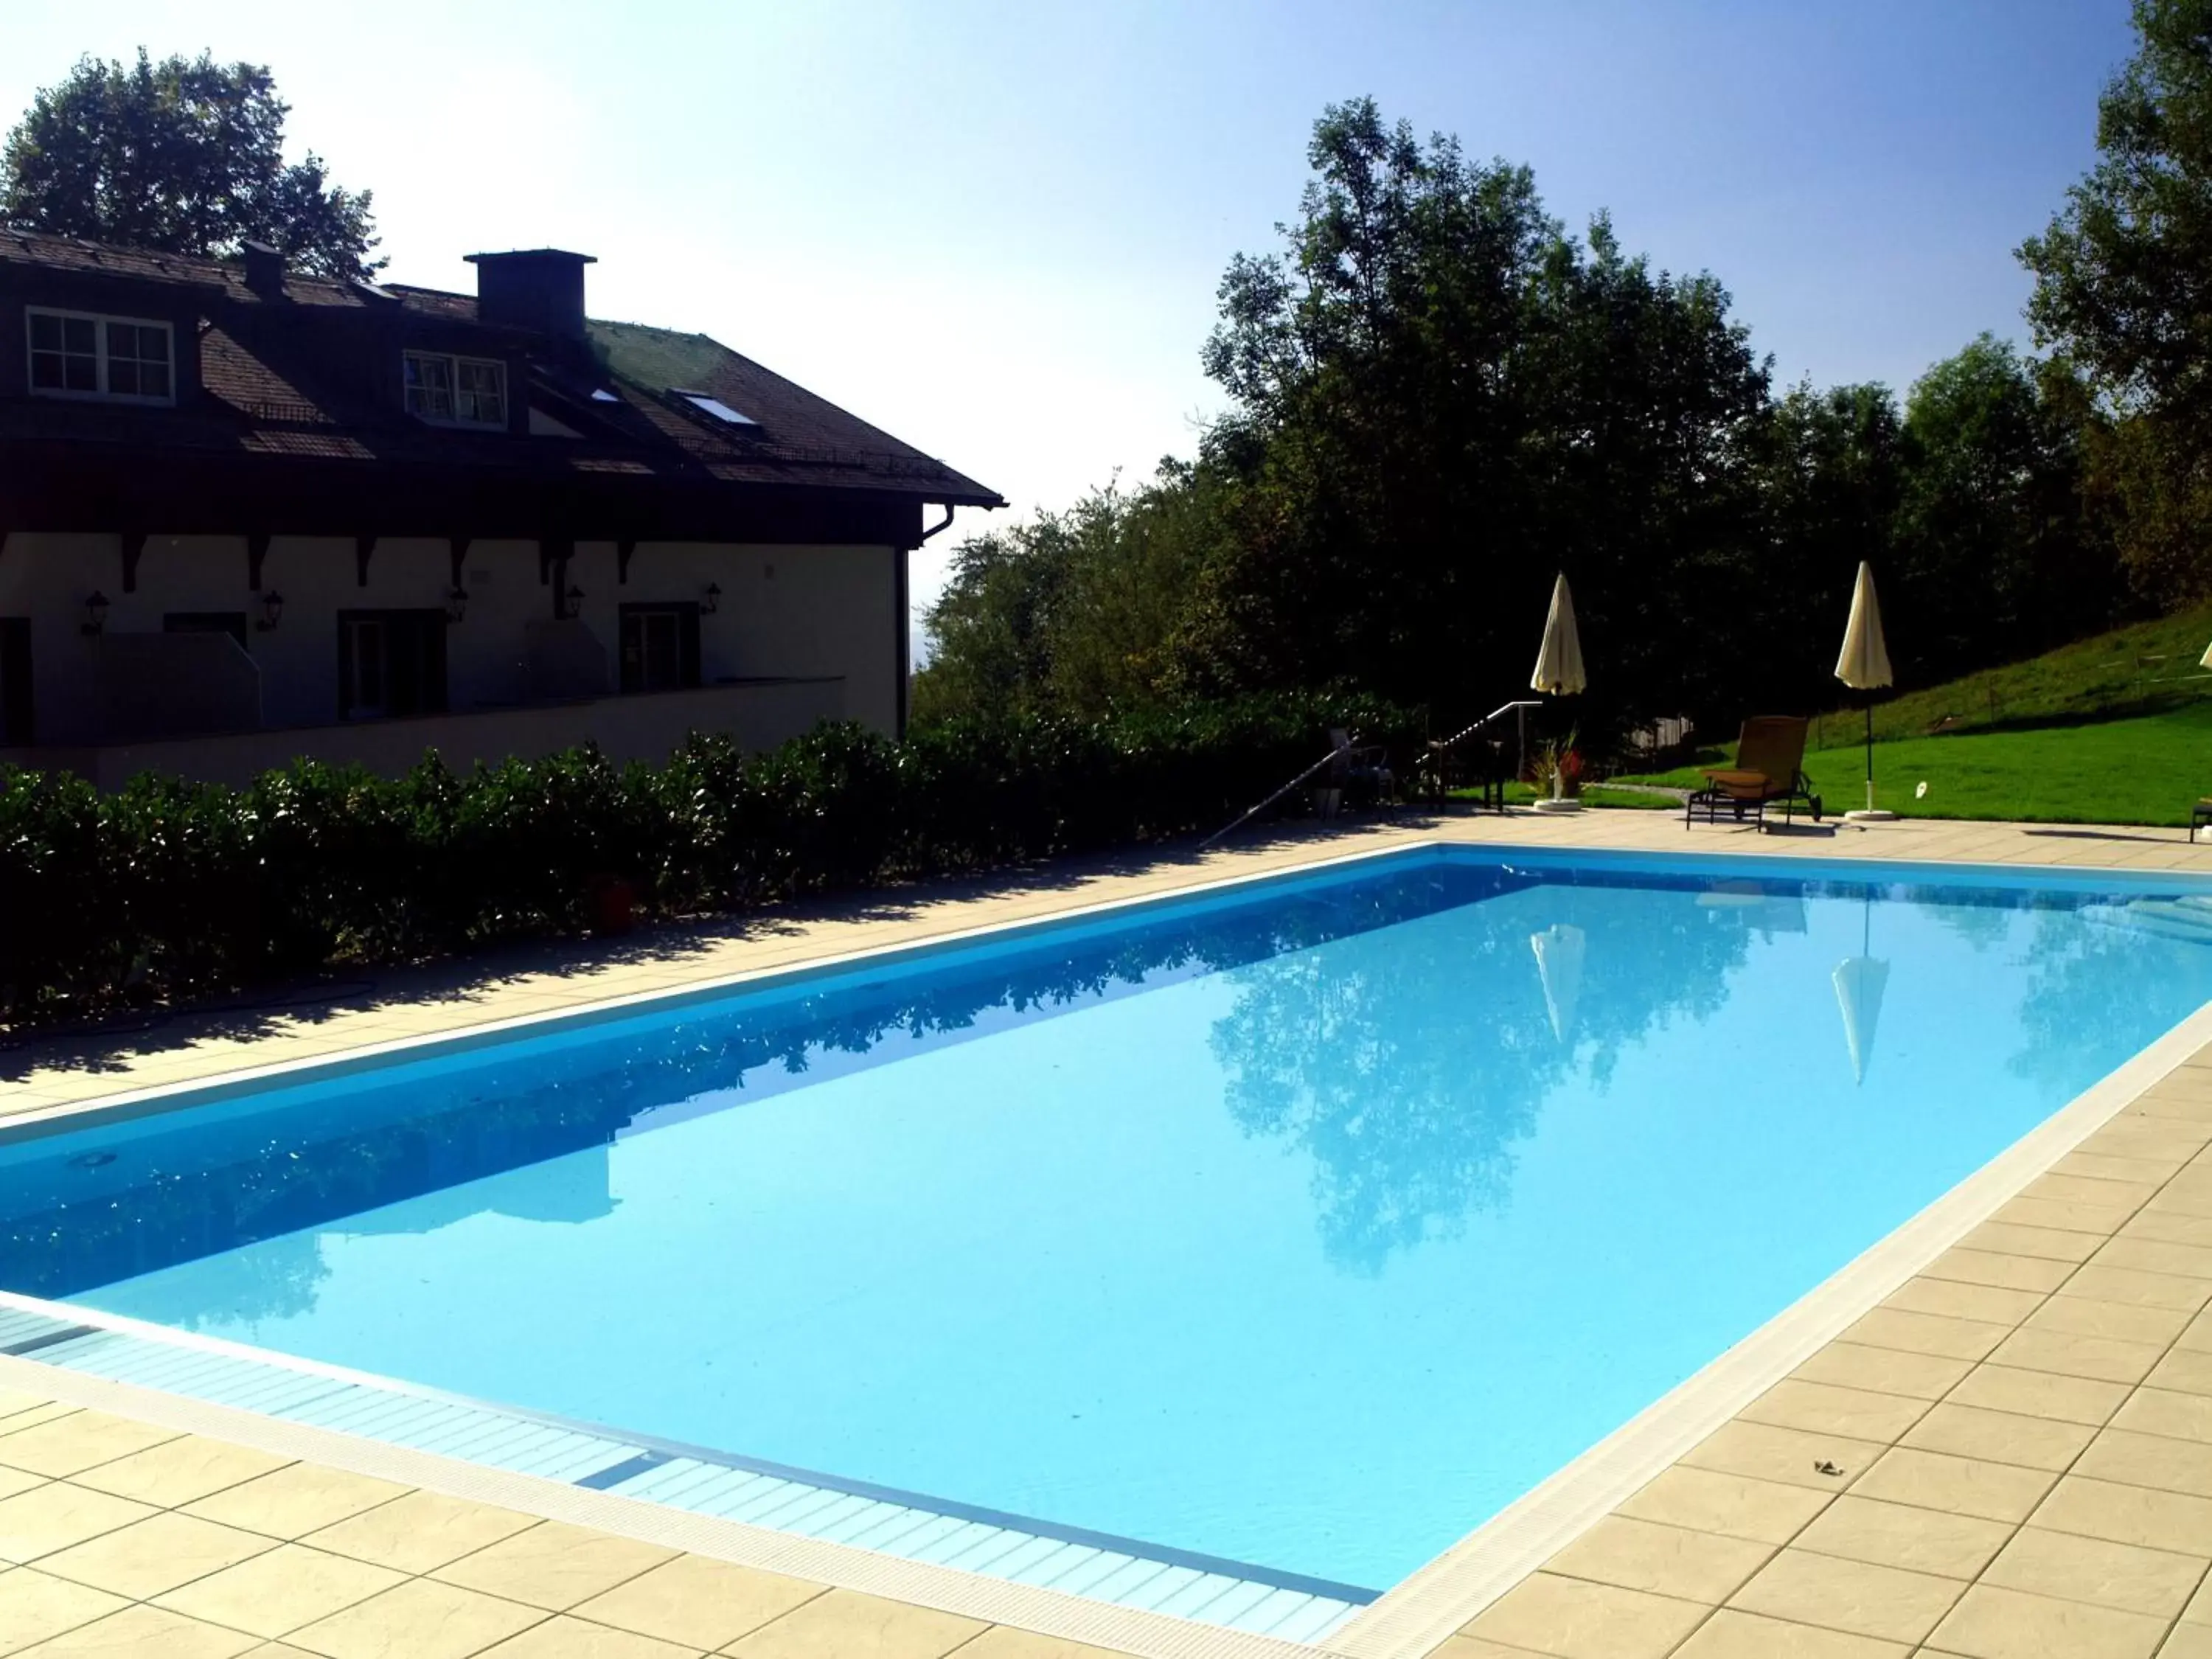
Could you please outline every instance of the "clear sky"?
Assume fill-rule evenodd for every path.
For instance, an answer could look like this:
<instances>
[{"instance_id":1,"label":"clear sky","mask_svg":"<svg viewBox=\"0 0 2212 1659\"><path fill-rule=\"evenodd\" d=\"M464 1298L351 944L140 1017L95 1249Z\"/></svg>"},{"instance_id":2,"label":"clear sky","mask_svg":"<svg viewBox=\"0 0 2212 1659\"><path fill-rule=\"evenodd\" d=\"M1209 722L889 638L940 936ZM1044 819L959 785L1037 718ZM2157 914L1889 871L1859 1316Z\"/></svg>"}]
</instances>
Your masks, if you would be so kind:
<instances>
[{"instance_id":1,"label":"clear sky","mask_svg":"<svg viewBox=\"0 0 2212 1659\"><path fill-rule=\"evenodd\" d=\"M1528 162L1552 211L1574 224L1609 208L1626 245L1667 267L1717 274L1781 380L1881 380L1899 386L1984 328L2020 337L2027 283L2012 254L2093 159L2095 94L2130 47L2124 0L1374 0L868 3L857 0L626 0L626 3L299 0L0 0L0 112L12 115L80 54L212 51L270 64L292 104L295 144L319 150L343 183L373 187L392 280L471 289L470 251L552 243L599 255L589 278L593 313L707 331L1000 489L1023 514L1190 448L1215 397L1196 367L1219 275L1233 252L1266 250L1297 205L1310 122L1326 102L1367 94L1420 131L1456 132L1471 155ZM934 545L916 566L918 599L942 569Z\"/></svg>"}]
</instances>

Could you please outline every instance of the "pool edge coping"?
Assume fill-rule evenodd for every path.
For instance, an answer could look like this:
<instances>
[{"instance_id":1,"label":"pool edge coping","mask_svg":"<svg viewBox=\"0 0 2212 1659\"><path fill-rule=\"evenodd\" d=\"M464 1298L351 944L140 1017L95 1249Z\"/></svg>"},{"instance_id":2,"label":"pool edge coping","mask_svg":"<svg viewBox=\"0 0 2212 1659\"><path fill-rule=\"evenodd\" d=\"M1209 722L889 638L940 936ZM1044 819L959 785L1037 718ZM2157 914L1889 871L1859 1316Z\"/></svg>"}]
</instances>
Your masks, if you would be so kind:
<instances>
[{"instance_id":1,"label":"pool edge coping","mask_svg":"<svg viewBox=\"0 0 2212 1659\"><path fill-rule=\"evenodd\" d=\"M271 1452L742 1565L1152 1659L1425 1659L1485 1609L1877 1304L2211 1041L2212 1002L2206 1003L2041 1121L1830 1276L1482 1524L1392 1585L1316 1644L1292 1642L629 1498L0 1354L0 1382ZM2112 866L1853 857L1792 852L1663 854L1651 849L1466 840L1430 834L1386 845L719 975L674 987L659 987L59 1104L0 1119L0 1143L210 1103L306 1074L328 1076L471 1048L539 1026L584 1025L743 990L832 975L870 961L905 962L989 940L1371 862L1462 850L1600 863L1656 859L1844 866L1837 873L1911 870L1891 880L1984 878L2007 885L2028 874L2084 887L2106 876L2154 885L2212 885L2204 872Z\"/></svg>"}]
</instances>

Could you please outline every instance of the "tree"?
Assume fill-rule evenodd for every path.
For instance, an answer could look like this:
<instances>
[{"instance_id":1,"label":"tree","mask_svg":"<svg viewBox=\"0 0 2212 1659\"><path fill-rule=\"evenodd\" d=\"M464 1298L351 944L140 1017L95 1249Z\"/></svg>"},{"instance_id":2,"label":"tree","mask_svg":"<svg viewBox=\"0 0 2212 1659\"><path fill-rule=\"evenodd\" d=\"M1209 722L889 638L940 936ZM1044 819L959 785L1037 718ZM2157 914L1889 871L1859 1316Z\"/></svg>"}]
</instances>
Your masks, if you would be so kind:
<instances>
[{"instance_id":1,"label":"tree","mask_svg":"<svg viewBox=\"0 0 2212 1659\"><path fill-rule=\"evenodd\" d=\"M246 239L270 242L306 270L339 278L369 277L386 262L368 258L375 244L370 191L352 192L331 183L324 162L312 153L294 164L283 158L283 123L289 112L266 67L172 57L155 64L142 48L134 67L83 58L59 86L41 89L0 153L0 217L16 228L189 255L228 257Z\"/></svg>"},{"instance_id":2,"label":"tree","mask_svg":"<svg viewBox=\"0 0 2212 1659\"><path fill-rule=\"evenodd\" d=\"M2065 367L2023 361L2010 344L1984 333L1958 354L1931 367L1914 385L1905 406L1904 485L1891 539L1895 550L1899 634L1909 642L1906 654L1953 672L2037 653L2110 622L2119 595L2114 558L2082 496L2084 441L2092 411Z\"/></svg>"},{"instance_id":3,"label":"tree","mask_svg":"<svg viewBox=\"0 0 2212 1659\"><path fill-rule=\"evenodd\" d=\"M2121 546L2142 586L2169 603L2212 590L2212 0L2134 0L2138 49L2100 99L2097 166L2073 188L2045 232L2018 250L2037 282L2027 311L2039 345L2054 346L2082 374L2121 423L2104 456L2124 507Z\"/></svg>"}]
</instances>

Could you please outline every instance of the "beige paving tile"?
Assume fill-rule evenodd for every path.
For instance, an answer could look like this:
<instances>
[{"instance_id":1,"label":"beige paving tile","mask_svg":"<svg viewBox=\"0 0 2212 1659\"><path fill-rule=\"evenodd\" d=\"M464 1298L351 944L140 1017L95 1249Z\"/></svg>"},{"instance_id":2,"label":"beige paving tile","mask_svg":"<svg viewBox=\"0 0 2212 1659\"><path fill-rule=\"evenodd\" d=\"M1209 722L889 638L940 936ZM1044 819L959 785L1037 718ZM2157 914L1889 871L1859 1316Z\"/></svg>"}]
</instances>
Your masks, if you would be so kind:
<instances>
[{"instance_id":1,"label":"beige paving tile","mask_svg":"<svg viewBox=\"0 0 2212 1659\"><path fill-rule=\"evenodd\" d=\"M2108 1301L2074 1293L2075 1286L2071 1283L2049 1299L2024 1322L2027 1328L2053 1330L2079 1334L2112 1337L2165 1348L2188 1326L2191 1316L2185 1311L2124 1301ZM2082 1273L2094 1273L2094 1268L2083 1268Z\"/></svg>"},{"instance_id":2,"label":"beige paving tile","mask_svg":"<svg viewBox=\"0 0 2212 1659\"><path fill-rule=\"evenodd\" d=\"M0 1498L11 1497L20 1492L33 1491L48 1483L46 1478L25 1472L0 1467Z\"/></svg>"},{"instance_id":3,"label":"beige paving tile","mask_svg":"<svg viewBox=\"0 0 2212 1659\"><path fill-rule=\"evenodd\" d=\"M824 1586L687 1553L652 1569L574 1607L577 1617L703 1650L723 1646L823 1593Z\"/></svg>"},{"instance_id":4,"label":"beige paving tile","mask_svg":"<svg viewBox=\"0 0 2212 1659\"><path fill-rule=\"evenodd\" d=\"M1910 1651L1908 1645L1778 1620L1735 1610L1722 1609L1677 1650L1674 1659L1903 1659ZM1433 1659L1448 1659L1447 1651L1440 1649Z\"/></svg>"},{"instance_id":5,"label":"beige paving tile","mask_svg":"<svg viewBox=\"0 0 2212 1659\"><path fill-rule=\"evenodd\" d=\"M294 1464L216 1493L185 1507L191 1515L282 1539L294 1539L405 1493L410 1489L398 1484L307 1464Z\"/></svg>"},{"instance_id":6,"label":"beige paving tile","mask_svg":"<svg viewBox=\"0 0 2212 1659\"><path fill-rule=\"evenodd\" d=\"M1849 1559L1965 1580L1973 1578L2014 1534L2012 1524L1948 1512L1863 1498L1847 1493L1835 1500L1792 1540L1793 1547Z\"/></svg>"},{"instance_id":7,"label":"beige paving tile","mask_svg":"<svg viewBox=\"0 0 2212 1659\"><path fill-rule=\"evenodd\" d=\"M2135 1212L2136 1206L2063 1202L2022 1195L2007 1201L1996 1211L1991 1218L1997 1223L2039 1226L2094 1235L2101 1238L2117 1232Z\"/></svg>"},{"instance_id":8,"label":"beige paving tile","mask_svg":"<svg viewBox=\"0 0 2212 1659\"><path fill-rule=\"evenodd\" d=\"M2164 1172L2154 1178L2132 1180L2081 1174L2056 1167L2030 1182L2021 1195L2050 1202L2080 1203L2102 1208L2135 1209L2154 1195L2172 1171L2170 1164L2154 1165Z\"/></svg>"},{"instance_id":9,"label":"beige paving tile","mask_svg":"<svg viewBox=\"0 0 2212 1659\"><path fill-rule=\"evenodd\" d=\"M1923 1270L1921 1277L1975 1284L2027 1292L2048 1292L2064 1281L2073 1268L2068 1261L1954 1247Z\"/></svg>"},{"instance_id":10,"label":"beige paving tile","mask_svg":"<svg viewBox=\"0 0 2212 1659\"><path fill-rule=\"evenodd\" d=\"M78 1408L35 1395L11 1389L0 1389L0 1431L13 1432L18 1428L70 1413Z\"/></svg>"},{"instance_id":11,"label":"beige paving tile","mask_svg":"<svg viewBox=\"0 0 2212 1659\"><path fill-rule=\"evenodd\" d=\"M1911 1279L1885 1299L1881 1305L1905 1311L2014 1325L2030 1315L2045 1299L2042 1292L1923 1276Z\"/></svg>"},{"instance_id":12,"label":"beige paving tile","mask_svg":"<svg viewBox=\"0 0 2212 1659\"><path fill-rule=\"evenodd\" d=\"M40 1572L36 1568L20 1568L0 1576L0 1654L9 1654L103 1617L129 1605L124 1598Z\"/></svg>"},{"instance_id":13,"label":"beige paving tile","mask_svg":"<svg viewBox=\"0 0 2212 1659\"><path fill-rule=\"evenodd\" d=\"M2167 1353L2145 1378L2145 1386L2203 1395L2212 1395L2212 1353L2177 1348Z\"/></svg>"},{"instance_id":14,"label":"beige paving tile","mask_svg":"<svg viewBox=\"0 0 2212 1659\"><path fill-rule=\"evenodd\" d=\"M1993 1411L1947 1401L1933 1407L1903 1439L1904 1445L1960 1456L2058 1472L2069 1467L2096 1433L2093 1427L2047 1418Z\"/></svg>"},{"instance_id":15,"label":"beige paving tile","mask_svg":"<svg viewBox=\"0 0 2212 1659\"><path fill-rule=\"evenodd\" d=\"M2069 1474L2060 1480L2032 1517L2036 1527L2212 1558L2212 1499Z\"/></svg>"},{"instance_id":16,"label":"beige paving tile","mask_svg":"<svg viewBox=\"0 0 2212 1659\"><path fill-rule=\"evenodd\" d=\"M815 1598L725 1648L724 1652L746 1659L939 1659L987 1628L978 1621L841 1589ZM1604 1587L1579 1585L1580 1590L1600 1591ZM1626 1595L1632 1592L1606 1591L1608 1595Z\"/></svg>"},{"instance_id":17,"label":"beige paving tile","mask_svg":"<svg viewBox=\"0 0 2212 1659\"><path fill-rule=\"evenodd\" d=\"M2212 1217L2182 1214L2164 1211L2148 1211L2133 1217L2120 1231L2120 1237L2202 1247L2212 1247Z\"/></svg>"},{"instance_id":18,"label":"beige paving tile","mask_svg":"<svg viewBox=\"0 0 2212 1659\"><path fill-rule=\"evenodd\" d=\"M1796 1379L1893 1394L1929 1401L1941 1398L1973 1369L1972 1362L1834 1341L1817 1352L1790 1374Z\"/></svg>"},{"instance_id":19,"label":"beige paving tile","mask_svg":"<svg viewBox=\"0 0 2212 1659\"><path fill-rule=\"evenodd\" d=\"M2001 1521L2024 1521L2051 1487L2055 1477L2047 1472L2017 1466L1899 1447L1887 1453L1859 1481L1854 1489L1863 1497Z\"/></svg>"},{"instance_id":20,"label":"beige paving tile","mask_svg":"<svg viewBox=\"0 0 2212 1659\"><path fill-rule=\"evenodd\" d=\"M1680 1460L1690 1466L1831 1492L1840 1491L1872 1464L1883 1449L1880 1444L1835 1435L1819 1435L1737 1420L1723 1426ZM1834 1466L1841 1474L1831 1475L1820 1472L1822 1465Z\"/></svg>"},{"instance_id":21,"label":"beige paving tile","mask_svg":"<svg viewBox=\"0 0 2212 1659\"><path fill-rule=\"evenodd\" d=\"M161 1512L41 1559L41 1570L136 1600L150 1599L185 1583L261 1553L271 1547L268 1538L180 1514Z\"/></svg>"},{"instance_id":22,"label":"beige paving tile","mask_svg":"<svg viewBox=\"0 0 2212 1659\"><path fill-rule=\"evenodd\" d=\"M2151 1659L2166 1632L2166 1621L2140 1614L1985 1585L1972 1586L1930 1640L1930 1651L1965 1656L1966 1659L2030 1659L2030 1656L2051 1656L2052 1659Z\"/></svg>"},{"instance_id":23,"label":"beige paving tile","mask_svg":"<svg viewBox=\"0 0 2212 1659\"><path fill-rule=\"evenodd\" d=\"M1745 1420L1820 1434L1835 1434L1874 1443L1892 1443L1928 1410L1926 1403L1906 1396L1785 1378L1738 1413Z\"/></svg>"},{"instance_id":24,"label":"beige paving tile","mask_svg":"<svg viewBox=\"0 0 2212 1659\"><path fill-rule=\"evenodd\" d=\"M185 1436L82 1472L73 1478L77 1485L163 1507L178 1507L286 1465L289 1460L224 1442L196 1436Z\"/></svg>"},{"instance_id":25,"label":"beige paving tile","mask_svg":"<svg viewBox=\"0 0 2212 1659\"><path fill-rule=\"evenodd\" d=\"M1978 1360L1986 1357L2010 1332L2010 1327L1984 1322L1917 1314L1878 1307L1860 1318L1843 1333L1844 1340L1859 1344L1966 1360Z\"/></svg>"},{"instance_id":26,"label":"beige paving tile","mask_svg":"<svg viewBox=\"0 0 2212 1659\"><path fill-rule=\"evenodd\" d=\"M2139 1382L2164 1352L2156 1345L2023 1327L2009 1334L1992 1352L1995 1362L2018 1368L2045 1370L2111 1382Z\"/></svg>"},{"instance_id":27,"label":"beige paving tile","mask_svg":"<svg viewBox=\"0 0 2212 1659\"><path fill-rule=\"evenodd\" d=\"M316 1547L410 1574L424 1574L538 1523L537 1517L424 1491L414 1491L302 1536L301 1541Z\"/></svg>"},{"instance_id":28,"label":"beige paving tile","mask_svg":"<svg viewBox=\"0 0 2212 1659\"><path fill-rule=\"evenodd\" d=\"M2212 1498L2212 1446L2110 1428L2100 1432L2074 1466L2073 1472L2100 1479Z\"/></svg>"},{"instance_id":29,"label":"beige paving tile","mask_svg":"<svg viewBox=\"0 0 2212 1659\"><path fill-rule=\"evenodd\" d=\"M2212 1444L2212 1398L2198 1395L2160 1389L2147 1385L2137 1389L2112 1418L2112 1427Z\"/></svg>"},{"instance_id":30,"label":"beige paving tile","mask_svg":"<svg viewBox=\"0 0 2212 1659\"><path fill-rule=\"evenodd\" d=\"M402 1573L294 1544L285 1544L156 1597L161 1606L186 1615L241 1629L265 1638L276 1638L403 1583Z\"/></svg>"},{"instance_id":31,"label":"beige paving tile","mask_svg":"<svg viewBox=\"0 0 2212 1659\"><path fill-rule=\"evenodd\" d=\"M1718 1606L1773 1553L1771 1546L1613 1515L1606 1516L1545 1563L1545 1571Z\"/></svg>"},{"instance_id":32,"label":"beige paving tile","mask_svg":"<svg viewBox=\"0 0 2212 1659\"><path fill-rule=\"evenodd\" d=\"M2022 1226L1991 1221L1977 1225L1961 1242L1961 1249L2009 1256L2031 1257L2076 1265L2087 1261L2099 1243L2094 1237L2060 1230Z\"/></svg>"},{"instance_id":33,"label":"beige paving tile","mask_svg":"<svg viewBox=\"0 0 2212 1659\"><path fill-rule=\"evenodd\" d=\"M1466 1633L1563 1659L1659 1659L1670 1653L1705 1618L1710 1609L1699 1605L1625 1589L1561 1577L1540 1571L1522 1581L1467 1626ZM744 1643L731 1650L753 1659Z\"/></svg>"},{"instance_id":34,"label":"beige paving tile","mask_svg":"<svg viewBox=\"0 0 2212 1659\"><path fill-rule=\"evenodd\" d=\"M2082 1601L2165 1619L2178 1616L2202 1581L2209 1559L2028 1528L2021 1530L1982 1577L1983 1583L2065 1600Z\"/></svg>"},{"instance_id":35,"label":"beige paving tile","mask_svg":"<svg viewBox=\"0 0 2212 1659\"><path fill-rule=\"evenodd\" d=\"M484 1650L481 1659L695 1659L696 1650L643 1636L558 1615Z\"/></svg>"},{"instance_id":36,"label":"beige paving tile","mask_svg":"<svg viewBox=\"0 0 2212 1659\"><path fill-rule=\"evenodd\" d=\"M2053 1167L2053 1174L2070 1174L2153 1186L2160 1185L2185 1164L2180 1161L2170 1158L2147 1159L2112 1157L2076 1152L2065 1155Z\"/></svg>"},{"instance_id":37,"label":"beige paving tile","mask_svg":"<svg viewBox=\"0 0 2212 1659\"><path fill-rule=\"evenodd\" d=\"M0 1560L28 1563L155 1513L149 1506L89 1491L66 1482L51 1482L0 1501Z\"/></svg>"},{"instance_id":38,"label":"beige paving tile","mask_svg":"<svg viewBox=\"0 0 2212 1659\"><path fill-rule=\"evenodd\" d=\"M2106 1422L2129 1394L2128 1385L1985 1364L1974 1369L1948 1394L1950 1402L2094 1425Z\"/></svg>"},{"instance_id":39,"label":"beige paving tile","mask_svg":"<svg viewBox=\"0 0 2212 1659\"><path fill-rule=\"evenodd\" d=\"M2158 1659L2212 1659L2212 1626L2184 1623L2176 1626L2158 1651Z\"/></svg>"},{"instance_id":40,"label":"beige paving tile","mask_svg":"<svg viewBox=\"0 0 2212 1659\"><path fill-rule=\"evenodd\" d=\"M464 1659L545 1619L542 1611L426 1578L415 1578L289 1634L290 1644L332 1659Z\"/></svg>"},{"instance_id":41,"label":"beige paving tile","mask_svg":"<svg viewBox=\"0 0 2212 1659\"><path fill-rule=\"evenodd\" d=\"M16 1659L229 1659L256 1644L254 1637L197 1622L151 1607L134 1606L24 1650Z\"/></svg>"},{"instance_id":42,"label":"beige paving tile","mask_svg":"<svg viewBox=\"0 0 2212 1659\"><path fill-rule=\"evenodd\" d=\"M994 1626L957 1650L962 1659L1114 1659L1107 1650L1064 1639L1042 1636L1006 1626ZM1431 1659L1452 1659L1449 1644L1431 1656ZM1454 1638L1455 1641L1467 1641L1470 1648L1477 1647L1471 1638ZM1493 1648L1492 1653L1505 1653L1511 1659L1510 1650ZM1482 1659L1478 1649L1474 1659Z\"/></svg>"},{"instance_id":43,"label":"beige paving tile","mask_svg":"<svg viewBox=\"0 0 2212 1659\"><path fill-rule=\"evenodd\" d=\"M549 1520L437 1569L434 1576L443 1581L552 1611L566 1610L671 1559L677 1552Z\"/></svg>"},{"instance_id":44,"label":"beige paving tile","mask_svg":"<svg viewBox=\"0 0 2212 1659\"><path fill-rule=\"evenodd\" d=\"M2136 1237L2124 1237L2108 1239L2091 1259L2094 1264L2199 1279L2212 1279L2212 1249Z\"/></svg>"},{"instance_id":45,"label":"beige paving tile","mask_svg":"<svg viewBox=\"0 0 2212 1659\"><path fill-rule=\"evenodd\" d=\"M1665 1471L1617 1508L1619 1515L1772 1545L1785 1543L1832 1499L1829 1492L1679 1464Z\"/></svg>"},{"instance_id":46,"label":"beige paving tile","mask_svg":"<svg viewBox=\"0 0 2212 1659\"><path fill-rule=\"evenodd\" d=\"M5 1423L0 1421L0 1464L52 1478L63 1477L175 1437L174 1431L94 1411L80 1411L58 1419L8 1433Z\"/></svg>"},{"instance_id":47,"label":"beige paving tile","mask_svg":"<svg viewBox=\"0 0 2212 1659\"><path fill-rule=\"evenodd\" d=\"M1730 1606L1749 1612L1889 1641L1916 1642L1927 1636L1966 1588L1954 1579L1812 1553L1795 1547L1784 1550L1732 1598Z\"/></svg>"}]
</instances>

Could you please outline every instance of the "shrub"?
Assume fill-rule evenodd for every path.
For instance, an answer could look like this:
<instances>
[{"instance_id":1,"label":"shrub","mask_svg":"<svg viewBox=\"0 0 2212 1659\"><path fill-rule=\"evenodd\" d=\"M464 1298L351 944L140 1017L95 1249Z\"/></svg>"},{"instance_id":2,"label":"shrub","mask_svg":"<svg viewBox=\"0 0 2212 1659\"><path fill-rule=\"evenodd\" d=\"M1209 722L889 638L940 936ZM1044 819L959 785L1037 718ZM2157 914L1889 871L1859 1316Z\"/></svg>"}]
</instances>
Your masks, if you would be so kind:
<instances>
[{"instance_id":1,"label":"shrub","mask_svg":"<svg viewBox=\"0 0 2212 1659\"><path fill-rule=\"evenodd\" d=\"M664 765L616 767L591 748L454 775L433 755L399 779L302 760L236 790L146 775L111 797L70 775L0 768L0 1018L25 1025L349 966L406 961L501 939L562 935L586 927L595 885L625 882L649 915L740 910L788 897L996 867L1048 857L1216 830L1317 757L1333 726L1354 726L1366 740L1407 747L1415 729L1406 712L1358 696L1315 695L1123 714L1094 722L1049 716L957 719L918 726L901 743L853 725L827 725L768 752L743 755L724 737L696 736Z\"/></svg>"}]
</instances>

